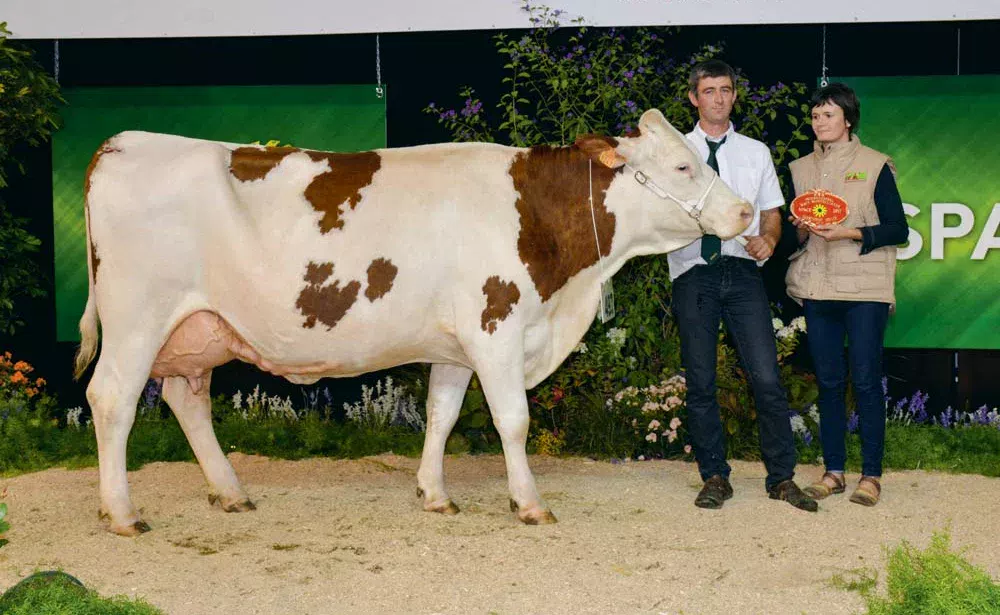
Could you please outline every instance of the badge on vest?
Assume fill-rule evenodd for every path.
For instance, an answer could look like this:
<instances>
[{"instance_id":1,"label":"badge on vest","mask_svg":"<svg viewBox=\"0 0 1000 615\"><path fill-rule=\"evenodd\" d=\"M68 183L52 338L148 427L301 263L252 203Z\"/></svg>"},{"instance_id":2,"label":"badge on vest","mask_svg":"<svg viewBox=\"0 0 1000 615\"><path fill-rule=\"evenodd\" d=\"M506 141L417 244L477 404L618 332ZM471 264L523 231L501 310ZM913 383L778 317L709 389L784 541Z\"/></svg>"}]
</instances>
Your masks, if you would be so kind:
<instances>
[{"instance_id":1,"label":"badge on vest","mask_svg":"<svg viewBox=\"0 0 1000 615\"><path fill-rule=\"evenodd\" d=\"M863 171L850 171L845 174L844 180L847 182L860 181L865 181L867 177L867 173Z\"/></svg>"}]
</instances>

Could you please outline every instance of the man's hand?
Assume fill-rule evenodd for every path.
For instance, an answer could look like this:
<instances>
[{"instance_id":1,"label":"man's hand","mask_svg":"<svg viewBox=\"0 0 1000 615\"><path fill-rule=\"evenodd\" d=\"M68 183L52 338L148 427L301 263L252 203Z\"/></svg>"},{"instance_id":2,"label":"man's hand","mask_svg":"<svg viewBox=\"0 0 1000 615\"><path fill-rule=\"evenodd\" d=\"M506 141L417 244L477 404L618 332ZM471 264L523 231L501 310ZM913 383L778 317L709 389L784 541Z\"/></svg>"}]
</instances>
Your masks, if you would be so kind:
<instances>
[{"instance_id":1,"label":"man's hand","mask_svg":"<svg viewBox=\"0 0 1000 615\"><path fill-rule=\"evenodd\" d=\"M754 259L759 261L767 259L772 255L776 244L770 236L763 236L749 236L745 237L747 241L745 248L748 254Z\"/></svg>"}]
</instances>

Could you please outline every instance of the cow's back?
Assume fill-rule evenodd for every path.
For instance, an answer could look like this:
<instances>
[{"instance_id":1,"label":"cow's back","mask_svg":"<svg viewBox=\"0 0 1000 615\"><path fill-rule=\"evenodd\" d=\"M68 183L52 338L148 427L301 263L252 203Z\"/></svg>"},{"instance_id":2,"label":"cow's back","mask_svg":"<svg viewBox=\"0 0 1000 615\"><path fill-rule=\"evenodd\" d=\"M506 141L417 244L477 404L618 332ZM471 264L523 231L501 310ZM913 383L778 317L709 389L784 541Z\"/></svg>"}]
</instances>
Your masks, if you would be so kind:
<instances>
[{"instance_id":1,"label":"cow's back","mask_svg":"<svg viewBox=\"0 0 1000 615\"><path fill-rule=\"evenodd\" d=\"M523 289L531 286L515 248L519 225L509 167L517 149L481 144L449 144L345 154L259 148L147 133L125 132L108 141L91 177L89 196L92 240L102 258L96 288L113 296L127 288L152 301L177 301L173 315L203 309L217 312L261 355L293 363L307 363L321 356L349 374L409 361L463 359L456 337L456 312L482 299L482 285L491 274L517 281Z\"/></svg>"}]
</instances>

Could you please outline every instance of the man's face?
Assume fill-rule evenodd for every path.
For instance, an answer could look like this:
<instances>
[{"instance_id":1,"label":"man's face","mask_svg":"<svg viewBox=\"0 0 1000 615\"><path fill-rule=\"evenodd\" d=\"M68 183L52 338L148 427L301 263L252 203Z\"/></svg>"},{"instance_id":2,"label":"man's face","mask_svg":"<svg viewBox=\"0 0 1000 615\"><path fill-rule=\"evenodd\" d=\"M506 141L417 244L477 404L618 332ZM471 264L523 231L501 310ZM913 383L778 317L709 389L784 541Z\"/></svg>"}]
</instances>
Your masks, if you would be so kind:
<instances>
[{"instance_id":1,"label":"man's face","mask_svg":"<svg viewBox=\"0 0 1000 615\"><path fill-rule=\"evenodd\" d=\"M689 92L690 101L698 110L700 119L713 123L727 123L735 101L734 85L729 76L705 77L699 80L696 92Z\"/></svg>"}]
</instances>

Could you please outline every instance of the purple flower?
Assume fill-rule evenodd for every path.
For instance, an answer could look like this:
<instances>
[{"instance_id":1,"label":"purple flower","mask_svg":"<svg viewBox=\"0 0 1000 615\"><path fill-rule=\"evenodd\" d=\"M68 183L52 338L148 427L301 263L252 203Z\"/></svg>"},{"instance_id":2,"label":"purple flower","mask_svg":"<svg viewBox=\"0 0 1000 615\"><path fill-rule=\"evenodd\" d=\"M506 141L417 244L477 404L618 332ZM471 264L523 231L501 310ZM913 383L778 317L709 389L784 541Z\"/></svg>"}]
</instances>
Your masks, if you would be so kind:
<instances>
[{"instance_id":1,"label":"purple flower","mask_svg":"<svg viewBox=\"0 0 1000 615\"><path fill-rule=\"evenodd\" d=\"M806 446L812 445L811 444L813 440L813 437L810 431L806 430L803 434L803 440Z\"/></svg>"},{"instance_id":2,"label":"purple flower","mask_svg":"<svg viewBox=\"0 0 1000 615\"><path fill-rule=\"evenodd\" d=\"M591 67L591 63L588 62L583 65L583 67L584 69L589 70Z\"/></svg>"},{"instance_id":3,"label":"purple flower","mask_svg":"<svg viewBox=\"0 0 1000 615\"><path fill-rule=\"evenodd\" d=\"M573 58L573 53L569 52L571 53L567 53L564 57L564 59L569 60Z\"/></svg>"},{"instance_id":4,"label":"purple flower","mask_svg":"<svg viewBox=\"0 0 1000 615\"><path fill-rule=\"evenodd\" d=\"M636 70L640 73L645 73L645 67L643 66L639 66Z\"/></svg>"},{"instance_id":5,"label":"purple flower","mask_svg":"<svg viewBox=\"0 0 1000 615\"><path fill-rule=\"evenodd\" d=\"M852 412L848 419L847 424L847 428L850 433L854 433L858 431L859 423L859 416L856 412Z\"/></svg>"},{"instance_id":6,"label":"purple flower","mask_svg":"<svg viewBox=\"0 0 1000 615\"><path fill-rule=\"evenodd\" d=\"M586 78L588 81L593 80L593 75L588 73L586 76Z\"/></svg>"},{"instance_id":7,"label":"purple flower","mask_svg":"<svg viewBox=\"0 0 1000 615\"><path fill-rule=\"evenodd\" d=\"M158 403L161 395L162 387L162 381L154 379L149 379L143 391L142 400L143 406L147 408L154 408Z\"/></svg>"},{"instance_id":8,"label":"purple flower","mask_svg":"<svg viewBox=\"0 0 1000 615\"><path fill-rule=\"evenodd\" d=\"M954 411L951 406L948 406L944 412L940 416L940 425L944 428L950 428L954 423Z\"/></svg>"},{"instance_id":9,"label":"purple flower","mask_svg":"<svg viewBox=\"0 0 1000 615\"><path fill-rule=\"evenodd\" d=\"M650 39L653 40L657 40L658 36L654 33L655 34L651 34Z\"/></svg>"},{"instance_id":10,"label":"purple flower","mask_svg":"<svg viewBox=\"0 0 1000 615\"><path fill-rule=\"evenodd\" d=\"M428 107L432 109L436 108L436 104L434 102L430 102L428 105Z\"/></svg>"},{"instance_id":11,"label":"purple flower","mask_svg":"<svg viewBox=\"0 0 1000 615\"><path fill-rule=\"evenodd\" d=\"M634 77L634 72L630 70L624 73L624 77L626 80L631 79Z\"/></svg>"}]
</instances>

